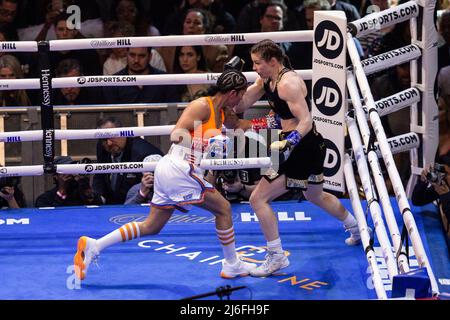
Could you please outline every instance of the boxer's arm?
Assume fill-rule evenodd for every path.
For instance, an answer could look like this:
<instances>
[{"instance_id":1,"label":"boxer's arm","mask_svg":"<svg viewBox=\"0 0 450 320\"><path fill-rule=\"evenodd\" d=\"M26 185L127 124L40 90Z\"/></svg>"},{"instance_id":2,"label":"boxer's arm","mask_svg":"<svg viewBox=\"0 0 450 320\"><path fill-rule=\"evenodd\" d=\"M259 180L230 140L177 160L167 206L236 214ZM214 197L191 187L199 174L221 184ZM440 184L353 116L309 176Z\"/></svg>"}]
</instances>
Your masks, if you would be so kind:
<instances>
[{"instance_id":1,"label":"boxer's arm","mask_svg":"<svg viewBox=\"0 0 450 320\"><path fill-rule=\"evenodd\" d=\"M296 129L302 137L304 136L311 130L313 121L312 122L312 117L305 99L306 93L306 87L303 81L296 75L293 74L288 77L283 78L278 85L278 89L279 97L285 101L288 105L291 112L299 122L299 123Z\"/></svg>"},{"instance_id":2,"label":"boxer's arm","mask_svg":"<svg viewBox=\"0 0 450 320\"><path fill-rule=\"evenodd\" d=\"M264 92L263 79L262 79L258 77L254 83L248 87L241 101L238 105L234 107L234 111L239 114L244 112L257 101L263 96Z\"/></svg>"}]
</instances>

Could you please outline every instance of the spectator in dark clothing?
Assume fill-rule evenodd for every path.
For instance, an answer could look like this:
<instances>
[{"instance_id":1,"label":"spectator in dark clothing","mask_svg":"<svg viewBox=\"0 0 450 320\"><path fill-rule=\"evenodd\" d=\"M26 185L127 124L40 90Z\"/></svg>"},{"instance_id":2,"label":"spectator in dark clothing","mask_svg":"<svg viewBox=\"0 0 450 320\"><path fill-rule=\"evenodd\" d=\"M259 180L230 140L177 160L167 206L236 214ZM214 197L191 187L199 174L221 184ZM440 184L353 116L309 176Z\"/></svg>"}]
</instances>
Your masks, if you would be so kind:
<instances>
[{"instance_id":1,"label":"spectator in dark clothing","mask_svg":"<svg viewBox=\"0 0 450 320\"><path fill-rule=\"evenodd\" d=\"M182 32L183 35L197 35L210 33L211 27L210 15L204 9L192 8L186 11L183 17ZM228 60L229 48L225 45L204 45L202 48L206 63L206 67L213 72L222 72L223 66ZM164 61L166 69L169 73L172 73L174 69L175 53L175 48L173 47L159 47L158 50Z\"/></svg>"},{"instance_id":2,"label":"spectator in dark clothing","mask_svg":"<svg viewBox=\"0 0 450 320\"><path fill-rule=\"evenodd\" d=\"M235 32L244 33L258 32L260 29L260 18L263 13L263 9L262 5L264 5L269 1L265 0L253 0L244 6L240 12L236 21Z\"/></svg>"},{"instance_id":3,"label":"spectator in dark clothing","mask_svg":"<svg viewBox=\"0 0 450 320\"><path fill-rule=\"evenodd\" d=\"M449 253L450 253L450 166L450 160L446 158L446 164L443 162L445 170L445 177L435 182L430 182L427 176L430 177L429 172L431 166L423 170L420 179L414 188L411 200L414 205L421 206L428 204L434 201L438 201L443 229L445 234Z\"/></svg>"},{"instance_id":4,"label":"spectator in dark clothing","mask_svg":"<svg viewBox=\"0 0 450 320\"><path fill-rule=\"evenodd\" d=\"M104 97L107 103L119 104L130 103L143 103L176 102L180 101L179 87L172 85L152 85L150 86L131 86L109 87L103 87ZM149 63L151 59L152 49L150 48L129 48L127 54L127 67L115 74L116 75L124 76L160 74L165 74L164 71L152 67Z\"/></svg>"},{"instance_id":5,"label":"spectator in dark clothing","mask_svg":"<svg viewBox=\"0 0 450 320\"><path fill-rule=\"evenodd\" d=\"M212 33L216 34L225 33L231 33L235 29L236 22L234 18L230 13L225 10L223 5L220 1L208 0L188 0L188 7L193 8L197 8L202 9L206 11L210 14L211 22L211 29Z\"/></svg>"},{"instance_id":6,"label":"spectator in dark clothing","mask_svg":"<svg viewBox=\"0 0 450 320\"><path fill-rule=\"evenodd\" d=\"M376 40L380 43L376 45L372 45L368 53L369 56L374 56L395 49L412 44L411 43L410 21L405 21L395 25L394 29L386 34L381 38Z\"/></svg>"},{"instance_id":7,"label":"spectator in dark clothing","mask_svg":"<svg viewBox=\"0 0 450 320\"><path fill-rule=\"evenodd\" d=\"M307 28L303 10L304 8L304 0L293 0L287 1L285 0L284 2L287 7L287 15L284 30L289 31L303 30L307 30ZM328 1L324 0L324 1L328 3Z\"/></svg>"},{"instance_id":8,"label":"spectator in dark clothing","mask_svg":"<svg viewBox=\"0 0 450 320\"><path fill-rule=\"evenodd\" d=\"M438 48L438 70L446 66L450 65L450 8L442 13L439 24L439 32L443 40L441 45Z\"/></svg>"},{"instance_id":9,"label":"spectator in dark clothing","mask_svg":"<svg viewBox=\"0 0 450 320\"><path fill-rule=\"evenodd\" d=\"M404 64L396 66L385 71L380 76L380 72L372 77L371 86L373 96L376 101L411 87L410 68L410 63L404 63ZM406 133L410 131L410 112L409 108L404 108L386 116L381 117L386 134L388 138L398 135Z\"/></svg>"},{"instance_id":10,"label":"spectator in dark clothing","mask_svg":"<svg viewBox=\"0 0 450 320\"><path fill-rule=\"evenodd\" d=\"M422 206L437 200L439 199L442 204L445 204L448 213L450 214L450 170L450 162L447 164L443 164L446 172L446 177L440 181L436 182L432 182L426 176L430 177L429 173L432 166L427 166L429 167L423 169L420 179L414 188L413 193L411 199L413 204L417 206Z\"/></svg>"},{"instance_id":11,"label":"spectator in dark clothing","mask_svg":"<svg viewBox=\"0 0 450 320\"><path fill-rule=\"evenodd\" d=\"M143 1L129 0L117 0L113 2L112 7L113 12L112 16L112 20L121 23L128 23L134 26L136 36L159 36L160 32L152 23L150 15L146 13L143 7Z\"/></svg>"},{"instance_id":12,"label":"spectator in dark clothing","mask_svg":"<svg viewBox=\"0 0 450 320\"><path fill-rule=\"evenodd\" d=\"M303 70L312 68L312 62L313 46L312 42L293 42L287 53L291 62L292 67L295 69L303 69ZM314 11L319 10L330 10L331 6L327 0L305 0L303 8L299 14L303 21L307 30L312 30L314 26L314 22L313 19L314 15Z\"/></svg>"},{"instance_id":13,"label":"spectator in dark clothing","mask_svg":"<svg viewBox=\"0 0 450 320\"><path fill-rule=\"evenodd\" d=\"M71 5L76 5L80 8L82 21L100 18L100 8L96 1L88 0L61 0L57 1L53 0L31 0L25 1L25 5L23 9L23 14L21 17L22 23L21 27L31 26L43 24L51 19L51 17L54 17L59 13L67 10L65 9Z\"/></svg>"},{"instance_id":14,"label":"spectator in dark clothing","mask_svg":"<svg viewBox=\"0 0 450 320\"><path fill-rule=\"evenodd\" d=\"M207 14L211 24L210 31L215 34L226 33L230 33L234 31L236 23L234 16L229 13L224 7L223 3L221 1L205 0L188 0L175 6L173 10L166 20L163 31L163 35L182 34L183 30L183 21L188 10L193 8L202 10Z\"/></svg>"},{"instance_id":15,"label":"spectator in dark clothing","mask_svg":"<svg viewBox=\"0 0 450 320\"><path fill-rule=\"evenodd\" d=\"M26 207L26 203L24 195L20 187L20 177L0 177L0 209L9 208L13 209L18 208L22 208Z\"/></svg>"},{"instance_id":16,"label":"spectator in dark clothing","mask_svg":"<svg viewBox=\"0 0 450 320\"><path fill-rule=\"evenodd\" d=\"M175 59L174 66L174 73L203 73L207 72L207 70L204 56L203 55L203 51L201 46L184 46L180 47L176 47ZM182 89L181 94L181 102L189 102L198 98L201 96L205 96L208 95L208 90L211 86L207 84L187 84L189 85L179 86L180 89Z\"/></svg>"},{"instance_id":17,"label":"spectator in dark clothing","mask_svg":"<svg viewBox=\"0 0 450 320\"><path fill-rule=\"evenodd\" d=\"M356 7L349 3L343 2L344 1L332 0L328 0L331 6L331 10L337 10L344 11L345 14L347 19L347 22L351 22L357 20L361 18L359 13Z\"/></svg>"},{"instance_id":18,"label":"spectator in dark clothing","mask_svg":"<svg viewBox=\"0 0 450 320\"><path fill-rule=\"evenodd\" d=\"M55 90L53 98L53 105L85 105L92 104L103 103L104 101L102 97L102 91L95 88L87 87L74 87L70 88L62 88ZM82 68L78 60L72 59L66 59L61 61L56 70L56 77L79 77L83 75Z\"/></svg>"},{"instance_id":19,"label":"spectator in dark clothing","mask_svg":"<svg viewBox=\"0 0 450 320\"><path fill-rule=\"evenodd\" d=\"M140 183L136 184L132 187L129 190L126 197L125 204L140 204L149 203L153 197L154 177L153 172L143 172L142 178ZM163 157L158 154L153 154L144 158L143 162L158 162Z\"/></svg>"},{"instance_id":20,"label":"spectator in dark clothing","mask_svg":"<svg viewBox=\"0 0 450 320\"><path fill-rule=\"evenodd\" d=\"M147 156L151 154L156 154L163 155L160 150L145 140L140 138L132 138L119 137L115 138L101 139L97 144L97 163L141 162ZM93 182L94 190L100 194L103 198L103 202L107 204L124 204L126 196L130 188L141 181L142 177L142 173L114 173L112 174L95 174ZM117 118L111 117L100 119L97 123L97 127L102 129L111 128L122 127L121 123Z\"/></svg>"},{"instance_id":21,"label":"spectator in dark clothing","mask_svg":"<svg viewBox=\"0 0 450 320\"><path fill-rule=\"evenodd\" d=\"M6 38L10 41L16 41L18 40L16 20L18 8L18 0L0 0L0 30L5 34Z\"/></svg>"},{"instance_id":22,"label":"spectator in dark clothing","mask_svg":"<svg viewBox=\"0 0 450 320\"><path fill-rule=\"evenodd\" d=\"M284 23L286 15L287 7L279 1L268 1L268 2L259 6L261 14L259 18L259 28L256 32L276 32L284 30ZM251 59L250 52L252 45L236 45L233 54L238 56L245 61L243 71L253 71L253 63ZM290 42L277 43L282 49L284 53L287 53L291 45Z\"/></svg>"},{"instance_id":23,"label":"spectator in dark clothing","mask_svg":"<svg viewBox=\"0 0 450 320\"><path fill-rule=\"evenodd\" d=\"M83 67L84 74L88 76L97 75L102 75L102 69L99 56L96 51L91 49L92 50L79 50L57 51L50 51L50 60L53 67L56 68L62 60L67 59L77 59ZM55 19L55 24L54 22L56 36L58 40L74 39L79 38L83 38L77 30L68 28L67 23L69 15L65 13L63 13Z\"/></svg>"},{"instance_id":24,"label":"spectator in dark clothing","mask_svg":"<svg viewBox=\"0 0 450 320\"><path fill-rule=\"evenodd\" d=\"M100 195L94 191L91 185L89 176L83 175L59 174L55 174L53 178L56 185L54 188L45 192L38 197L35 202L35 207L51 207L70 206L93 205L100 205L102 202ZM71 157L66 156L55 157L54 164L58 165L65 164L73 164L78 162L73 161ZM84 162L90 162L90 160Z\"/></svg>"}]
</instances>

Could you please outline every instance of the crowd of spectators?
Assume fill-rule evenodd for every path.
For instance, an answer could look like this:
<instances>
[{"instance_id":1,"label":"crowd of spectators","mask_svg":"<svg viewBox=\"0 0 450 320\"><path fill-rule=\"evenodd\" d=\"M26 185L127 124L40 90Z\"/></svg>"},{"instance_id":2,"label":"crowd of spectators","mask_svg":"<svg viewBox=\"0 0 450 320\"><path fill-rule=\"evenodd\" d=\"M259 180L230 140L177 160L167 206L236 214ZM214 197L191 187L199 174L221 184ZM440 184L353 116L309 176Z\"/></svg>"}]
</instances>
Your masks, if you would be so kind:
<instances>
[{"instance_id":1,"label":"crowd of spectators","mask_svg":"<svg viewBox=\"0 0 450 320\"><path fill-rule=\"evenodd\" d=\"M214 0L170 0L166 1L146 0L0 0L0 41L12 41L97 38L258 32L309 30L313 29L313 18L315 10L342 10L349 23L374 11L385 9L407 1L382 0L348 1L324 0L249 0L236 1ZM253 70L249 52L249 45L226 45L137 48L122 48L95 50L74 50L51 52L50 58L53 74L58 77L71 77L95 75L111 75L126 76L177 73L221 72L225 62L236 54L245 60L244 71ZM55 186L36 200L36 205L110 204L146 202L151 198L152 177L150 173L135 174L97 175L90 179L76 176L68 177L54 175ZM56 105L155 103L166 102L188 102L208 93L208 85L193 84L187 85L128 86L95 88L63 88L54 90L53 98ZM440 144L436 162L450 156L449 108L450 104L450 6L448 1L438 1L437 29L439 33L438 50L438 77L440 120ZM141 138L115 138L100 140L97 145L97 162L143 161L148 155L163 155L160 150ZM409 44L411 37L409 23L405 22L373 33L360 39L361 57L366 58ZM0 52L0 79L38 78L37 58L34 53ZM388 70L382 74L374 74L369 79L375 99L387 96L410 86L409 63ZM280 43L294 69L310 69L312 65L312 44L300 42ZM40 104L38 94L27 90L0 91L1 106L27 106ZM409 132L409 111L405 110L382 118L388 137ZM248 172L235 176L235 182L223 184L223 192L237 192L240 198L245 198L250 187L243 182ZM71 27L71 13L65 12L69 5L78 5L81 13L81 28ZM5 188L7 196L0 192L5 207L24 207L23 197L11 205L11 193L17 196L20 192ZM121 127L119 118L103 118L98 124L98 128ZM406 179L409 175L409 159L398 159L401 175ZM74 163L70 157L57 158L60 163Z\"/></svg>"}]
</instances>

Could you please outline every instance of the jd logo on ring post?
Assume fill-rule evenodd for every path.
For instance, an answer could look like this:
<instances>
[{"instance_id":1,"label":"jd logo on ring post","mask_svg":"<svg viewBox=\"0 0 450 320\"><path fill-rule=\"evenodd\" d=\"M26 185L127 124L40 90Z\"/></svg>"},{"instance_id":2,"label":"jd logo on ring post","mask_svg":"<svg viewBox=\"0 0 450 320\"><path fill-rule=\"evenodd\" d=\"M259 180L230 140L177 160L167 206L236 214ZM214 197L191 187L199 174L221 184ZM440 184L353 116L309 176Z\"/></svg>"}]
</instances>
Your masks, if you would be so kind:
<instances>
[{"instance_id":1,"label":"jd logo on ring post","mask_svg":"<svg viewBox=\"0 0 450 320\"><path fill-rule=\"evenodd\" d=\"M313 95L314 103L321 113L328 116L332 116L336 114L341 110L342 102L342 94L340 89L336 82L329 78L320 78L314 85L313 91Z\"/></svg>"},{"instance_id":2,"label":"jd logo on ring post","mask_svg":"<svg viewBox=\"0 0 450 320\"><path fill-rule=\"evenodd\" d=\"M312 88L310 93L312 105L312 115L317 129L324 138L326 151L324 162L324 188L344 192L344 178L342 164L344 152L344 139L345 133L344 129L346 104L346 38L347 20L344 12L336 11L319 11L314 11L314 24L312 76Z\"/></svg>"},{"instance_id":3,"label":"jd logo on ring post","mask_svg":"<svg viewBox=\"0 0 450 320\"><path fill-rule=\"evenodd\" d=\"M335 144L330 140L328 139L324 139L325 144L326 148L326 153L324 163L324 176L327 177L331 177L335 175L339 170L341 166L341 158L339 150Z\"/></svg>"},{"instance_id":4,"label":"jd logo on ring post","mask_svg":"<svg viewBox=\"0 0 450 320\"><path fill-rule=\"evenodd\" d=\"M342 53L344 41L343 40L343 36L337 25L331 21L323 21L319 23L315 30L314 39L316 46L319 51L321 55L328 59L334 59L338 57Z\"/></svg>"}]
</instances>

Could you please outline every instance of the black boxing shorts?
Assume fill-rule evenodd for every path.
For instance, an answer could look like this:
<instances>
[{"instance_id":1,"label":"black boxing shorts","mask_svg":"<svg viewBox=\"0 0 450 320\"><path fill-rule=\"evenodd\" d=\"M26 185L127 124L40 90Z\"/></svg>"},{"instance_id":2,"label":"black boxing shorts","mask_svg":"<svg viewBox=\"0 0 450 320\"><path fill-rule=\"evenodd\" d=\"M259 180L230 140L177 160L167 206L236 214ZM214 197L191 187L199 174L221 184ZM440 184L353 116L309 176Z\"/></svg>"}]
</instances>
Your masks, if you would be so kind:
<instances>
[{"instance_id":1,"label":"black boxing shorts","mask_svg":"<svg viewBox=\"0 0 450 320\"><path fill-rule=\"evenodd\" d=\"M267 181L271 182L278 178L279 176L284 175L286 176L286 189L298 189L307 190L308 183L315 184L320 184L324 182L323 173L323 165L326 153L326 148L323 137L316 129L313 123L313 128L300 140L299 144L294 147L286 161L282 162L279 166L279 168L276 172L273 168L269 169L264 176ZM289 135L291 131L287 132L282 132L280 135L280 140L285 138Z\"/></svg>"}]
</instances>

